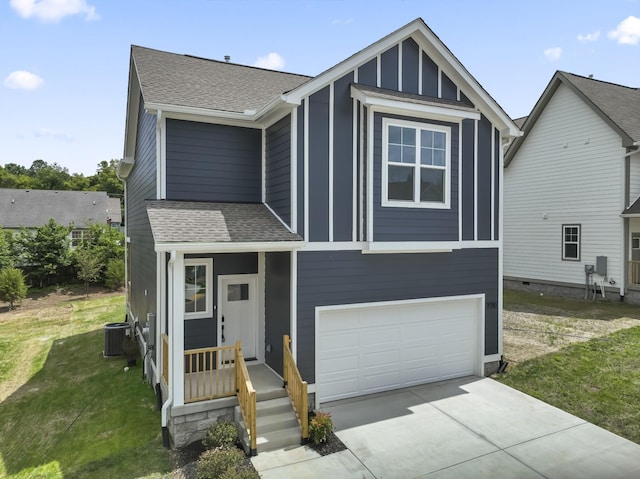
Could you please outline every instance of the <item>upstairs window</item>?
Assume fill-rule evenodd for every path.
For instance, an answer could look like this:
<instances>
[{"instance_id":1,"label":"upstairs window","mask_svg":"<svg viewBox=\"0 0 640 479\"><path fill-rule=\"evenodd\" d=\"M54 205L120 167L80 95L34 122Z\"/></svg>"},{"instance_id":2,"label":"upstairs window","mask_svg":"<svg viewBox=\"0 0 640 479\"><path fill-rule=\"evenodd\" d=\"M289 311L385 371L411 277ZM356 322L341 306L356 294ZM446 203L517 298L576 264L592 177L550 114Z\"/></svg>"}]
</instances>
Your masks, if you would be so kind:
<instances>
[{"instance_id":1,"label":"upstairs window","mask_svg":"<svg viewBox=\"0 0 640 479\"><path fill-rule=\"evenodd\" d=\"M383 119L383 191L382 206L436 208L448 208L450 201L450 165L451 161L450 128L443 126L387 119Z\"/></svg>"},{"instance_id":2,"label":"upstairs window","mask_svg":"<svg viewBox=\"0 0 640 479\"><path fill-rule=\"evenodd\" d=\"M580 249L581 225L562 225L562 260L573 261L580 261Z\"/></svg>"},{"instance_id":3,"label":"upstairs window","mask_svg":"<svg viewBox=\"0 0 640 479\"><path fill-rule=\"evenodd\" d=\"M213 300L212 296L213 274L213 260L209 258L201 259L185 259L185 319L208 318L213 317Z\"/></svg>"}]
</instances>

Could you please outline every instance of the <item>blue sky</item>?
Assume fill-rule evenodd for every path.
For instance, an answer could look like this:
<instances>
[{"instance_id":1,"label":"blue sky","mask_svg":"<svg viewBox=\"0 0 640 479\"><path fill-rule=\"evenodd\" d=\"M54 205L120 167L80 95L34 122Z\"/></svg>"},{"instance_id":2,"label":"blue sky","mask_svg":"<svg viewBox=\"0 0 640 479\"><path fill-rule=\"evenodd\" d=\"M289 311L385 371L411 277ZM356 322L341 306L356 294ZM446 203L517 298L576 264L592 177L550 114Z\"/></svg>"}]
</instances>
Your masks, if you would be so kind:
<instances>
[{"instance_id":1,"label":"blue sky","mask_svg":"<svg viewBox=\"0 0 640 479\"><path fill-rule=\"evenodd\" d=\"M222 60L228 54L233 62L311 75L319 73L420 16L513 119L528 114L556 69L640 88L640 0L538 0L534 1L480 0L384 0L279 0L0 0L0 164L17 163L28 167L37 158L66 167L72 173L94 174L99 161L122 158L130 44L135 44L168 51Z\"/></svg>"}]
</instances>

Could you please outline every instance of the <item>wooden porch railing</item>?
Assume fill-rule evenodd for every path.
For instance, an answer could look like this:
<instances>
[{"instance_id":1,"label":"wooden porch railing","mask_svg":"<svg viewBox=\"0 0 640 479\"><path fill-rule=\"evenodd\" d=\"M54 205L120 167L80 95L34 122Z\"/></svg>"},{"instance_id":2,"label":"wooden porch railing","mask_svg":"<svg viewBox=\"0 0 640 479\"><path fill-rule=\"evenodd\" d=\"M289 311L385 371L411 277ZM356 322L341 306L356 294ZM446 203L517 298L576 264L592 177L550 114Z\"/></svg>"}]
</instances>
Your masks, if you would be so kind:
<instances>
[{"instance_id":1,"label":"wooden porch railing","mask_svg":"<svg viewBox=\"0 0 640 479\"><path fill-rule=\"evenodd\" d=\"M291 340L288 335L283 335L283 375L284 383L290 398L300 426L302 443L306 443L309 437L308 424L308 403L307 382L303 381L299 371L295 363L290 347Z\"/></svg>"},{"instance_id":2,"label":"wooden porch railing","mask_svg":"<svg viewBox=\"0 0 640 479\"><path fill-rule=\"evenodd\" d=\"M240 340L236 344L236 384L238 400L250 440L250 456L256 455L257 451L256 411L256 392L251 383L245 361L242 353Z\"/></svg>"},{"instance_id":3,"label":"wooden porch railing","mask_svg":"<svg viewBox=\"0 0 640 479\"><path fill-rule=\"evenodd\" d=\"M162 335L162 349L161 353L162 357L162 377L166 387L169 383L169 345L168 336L165 332Z\"/></svg>"},{"instance_id":4,"label":"wooden porch railing","mask_svg":"<svg viewBox=\"0 0 640 479\"><path fill-rule=\"evenodd\" d=\"M628 272L629 276L628 281L629 284L636 285L640 284L640 261L629 261L628 268Z\"/></svg>"},{"instance_id":5,"label":"wooden porch railing","mask_svg":"<svg viewBox=\"0 0 640 479\"><path fill-rule=\"evenodd\" d=\"M184 402L188 403L232 396L236 395L236 375L234 371L234 364L237 354L237 346L226 346L224 347L215 347L194 349L185 351Z\"/></svg>"}]
</instances>

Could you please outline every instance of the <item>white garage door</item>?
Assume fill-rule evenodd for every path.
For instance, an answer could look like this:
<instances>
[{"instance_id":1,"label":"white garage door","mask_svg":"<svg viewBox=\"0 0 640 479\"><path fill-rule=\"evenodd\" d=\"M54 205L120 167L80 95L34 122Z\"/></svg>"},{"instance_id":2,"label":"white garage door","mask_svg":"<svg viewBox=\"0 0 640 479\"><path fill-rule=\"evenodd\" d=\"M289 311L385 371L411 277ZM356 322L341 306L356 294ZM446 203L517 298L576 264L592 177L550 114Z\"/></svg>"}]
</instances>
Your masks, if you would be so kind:
<instances>
[{"instance_id":1,"label":"white garage door","mask_svg":"<svg viewBox=\"0 0 640 479\"><path fill-rule=\"evenodd\" d=\"M321 309L319 314L316 350L317 360L316 392L321 402L334 400L479 373L479 361L478 346L480 331L478 312L479 299L465 299L413 302L409 304L385 303L378 305L357 306L346 309Z\"/></svg>"}]
</instances>

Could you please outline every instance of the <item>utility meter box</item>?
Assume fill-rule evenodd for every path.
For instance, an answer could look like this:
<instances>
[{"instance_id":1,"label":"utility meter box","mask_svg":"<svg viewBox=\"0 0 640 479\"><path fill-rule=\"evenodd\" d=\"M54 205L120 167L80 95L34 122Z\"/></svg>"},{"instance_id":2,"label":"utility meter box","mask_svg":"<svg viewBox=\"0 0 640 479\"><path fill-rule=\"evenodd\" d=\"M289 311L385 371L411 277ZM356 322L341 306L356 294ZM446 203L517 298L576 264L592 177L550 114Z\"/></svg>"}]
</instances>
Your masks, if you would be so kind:
<instances>
[{"instance_id":1,"label":"utility meter box","mask_svg":"<svg viewBox=\"0 0 640 479\"><path fill-rule=\"evenodd\" d=\"M594 265L589 264L585 264L585 273L588 274L593 274L594 272Z\"/></svg>"},{"instance_id":2,"label":"utility meter box","mask_svg":"<svg viewBox=\"0 0 640 479\"><path fill-rule=\"evenodd\" d=\"M608 275L607 274L607 257L605 256L597 256L596 258L595 273L604 276Z\"/></svg>"}]
</instances>

